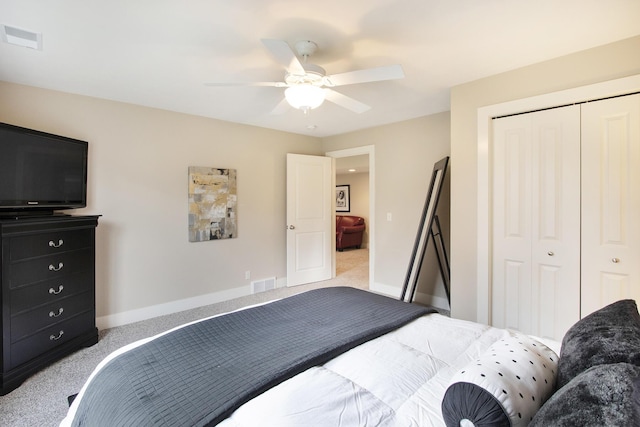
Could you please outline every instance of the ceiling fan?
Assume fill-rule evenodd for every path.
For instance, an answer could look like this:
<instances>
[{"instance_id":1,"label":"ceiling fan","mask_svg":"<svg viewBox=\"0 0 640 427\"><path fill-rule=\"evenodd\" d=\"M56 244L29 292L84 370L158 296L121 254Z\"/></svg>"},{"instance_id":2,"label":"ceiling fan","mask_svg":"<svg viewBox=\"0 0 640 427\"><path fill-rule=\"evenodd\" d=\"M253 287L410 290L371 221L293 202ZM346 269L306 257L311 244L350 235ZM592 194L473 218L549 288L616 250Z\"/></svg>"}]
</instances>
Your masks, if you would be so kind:
<instances>
[{"instance_id":1,"label":"ceiling fan","mask_svg":"<svg viewBox=\"0 0 640 427\"><path fill-rule=\"evenodd\" d=\"M401 65L393 65L346 72L327 76L324 68L308 62L309 57L315 53L318 47L313 41L307 40L300 41L295 44L295 53L286 41L262 38L262 42L272 55L286 70L284 80L279 82L220 83L204 83L209 86L268 86L280 88L286 88L284 92L285 98L273 109L272 114L281 114L291 106L301 110L306 114L312 109L319 107L325 99L351 111L358 113L362 113L370 109L371 107L352 98L330 89L339 86L404 78L404 73Z\"/></svg>"}]
</instances>

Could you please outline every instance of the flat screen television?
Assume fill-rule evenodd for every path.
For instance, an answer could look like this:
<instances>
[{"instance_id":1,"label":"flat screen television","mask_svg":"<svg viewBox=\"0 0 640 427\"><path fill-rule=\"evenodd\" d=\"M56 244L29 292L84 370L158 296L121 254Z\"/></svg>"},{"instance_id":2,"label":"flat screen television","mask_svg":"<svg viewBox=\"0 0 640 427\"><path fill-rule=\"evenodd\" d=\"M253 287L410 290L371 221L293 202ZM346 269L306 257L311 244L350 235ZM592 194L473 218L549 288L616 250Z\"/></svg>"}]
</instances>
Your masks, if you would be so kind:
<instances>
[{"instance_id":1,"label":"flat screen television","mask_svg":"<svg viewBox=\"0 0 640 427\"><path fill-rule=\"evenodd\" d=\"M87 185L87 168L88 142L24 128L0 122L0 215L5 216L9 215L52 214L57 210L73 209L86 207Z\"/></svg>"}]
</instances>

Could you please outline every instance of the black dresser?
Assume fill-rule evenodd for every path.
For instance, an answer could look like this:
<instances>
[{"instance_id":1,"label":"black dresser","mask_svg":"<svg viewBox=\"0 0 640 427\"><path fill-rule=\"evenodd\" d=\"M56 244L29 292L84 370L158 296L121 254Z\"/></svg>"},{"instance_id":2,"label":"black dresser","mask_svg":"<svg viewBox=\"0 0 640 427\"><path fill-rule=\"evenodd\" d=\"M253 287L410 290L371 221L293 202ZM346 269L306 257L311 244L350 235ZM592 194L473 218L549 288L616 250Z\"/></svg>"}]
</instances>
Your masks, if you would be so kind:
<instances>
[{"instance_id":1,"label":"black dresser","mask_svg":"<svg viewBox=\"0 0 640 427\"><path fill-rule=\"evenodd\" d=\"M1 396L16 388L29 376L43 367L82 347L93 345L98 342L98 333L95 323L95 233L99 216L73 216L54 215L46 217L9 219L0 219L1 264L0 268L1 288L0 300L1 306L2 352L0 356L0 374Z\"/></svg>"}]
</instances>

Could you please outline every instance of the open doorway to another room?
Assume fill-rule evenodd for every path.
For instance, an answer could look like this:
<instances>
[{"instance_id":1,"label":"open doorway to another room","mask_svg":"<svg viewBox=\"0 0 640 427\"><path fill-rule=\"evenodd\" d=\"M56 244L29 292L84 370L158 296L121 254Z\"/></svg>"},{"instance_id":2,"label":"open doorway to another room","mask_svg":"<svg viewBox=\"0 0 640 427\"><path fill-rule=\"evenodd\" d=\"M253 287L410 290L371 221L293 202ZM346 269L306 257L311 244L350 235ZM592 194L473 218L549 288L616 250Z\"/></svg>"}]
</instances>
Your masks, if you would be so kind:
<instances>
[{"instance_id":1,"label":"open doorway to another room","mask_svg":"<svg viewBox=\"0 0 640 427\"><path fill-rule=\"evenodd\" d=\"M364 224L364 230L361 234L357 232L350 236L342 235L343 248L336 248L336 278L344 281L345 285L368 289L373 280L373 270L372 266L374 226L372 211L373 199L372 182L373 146L326 153L327 155L336 158L335 166L336 198L336 213L337 223L353 221ZM357 217L340 220L339 216ZM348 199L338 201L339 194ZM352 230L360 229L362 225L355 225Z\"/></svg>"}]
</instances>

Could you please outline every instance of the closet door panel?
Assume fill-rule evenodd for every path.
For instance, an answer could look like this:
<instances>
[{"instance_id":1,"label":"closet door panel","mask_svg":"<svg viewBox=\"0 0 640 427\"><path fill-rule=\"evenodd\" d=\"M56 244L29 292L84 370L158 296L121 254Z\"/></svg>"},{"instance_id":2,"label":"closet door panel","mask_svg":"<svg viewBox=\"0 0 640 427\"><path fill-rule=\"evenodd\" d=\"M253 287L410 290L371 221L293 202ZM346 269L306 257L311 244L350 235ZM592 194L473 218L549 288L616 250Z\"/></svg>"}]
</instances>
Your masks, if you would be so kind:
<instances>
[{"instance_id":1,"label":"closet door panel","mask_svg":"<svg viewBox=\"0 0 640 427\"><path fill-rule=\"evenodd\" d=\"M631 298L640 301L640 95L636 94L584 104L582 108L582 181L583 189L582 212L582 284L581 313L582 317L618 299Z\"/></svg>"},{"instance_id":2,"label":"closet door panel","mask_svg":"<svg viewBox=\"0 0 640 427\"><path fill-rule=\"evenodd\" d=\"M538 294L536 295L538 318L536 335L546 337L558 337L563 335L567 327L565 323L559 315L567 305L561 291L564 287L562 280L562 268L557 266L539 264L536 275L539 281Z\"/></svg>"},{"instance_id":3,"label":"closet door panel","mask_svg":"<svg viewBox=\"0 0 640 427\"><path fill-rule=\"evenodd\" d=\"M493 236L492 325L505 328L521 329L524 322L528 323L529 319L531 276L531 142L530 119L524 115L494 120L494 144L493 148L494 158L493 196L494 200L493 223Z\"/></svg>"},{"instance_id":4,"label":"closet door panel","mask_svg":"<svg viewBox=\"0 0 640 427\"><path fill-rule=\"evenodd\" d=\"M579 221L580 187L580 111L578 106L573 106L497 119L493 123L493 201L492 296L491 321L494 326L511 328L527 333L557 339L579 318L580 272L580 225Z\"/></svg>"},{"instance_id":5,"label":"closet door panel","mask_svg":"<svg viewBox=\"0 0 640 427\"><path fill-rule=\"evenodd\" d=\"M532 224L532 279L537 291L531 299L536 315L532 333L540 336L559 339L579 318L580 312L580 154L580 109L577 105L532 113L533 156L532 183L532 211L534 216Z\"/></svg>"}]
</instances>

